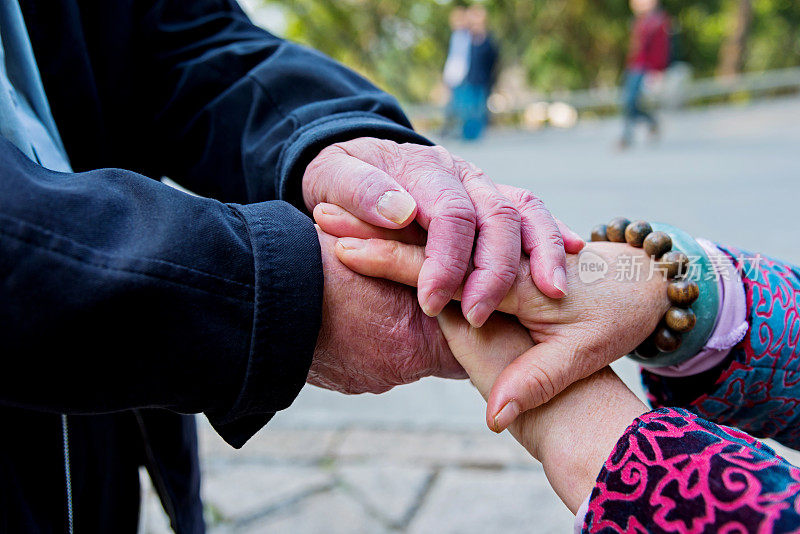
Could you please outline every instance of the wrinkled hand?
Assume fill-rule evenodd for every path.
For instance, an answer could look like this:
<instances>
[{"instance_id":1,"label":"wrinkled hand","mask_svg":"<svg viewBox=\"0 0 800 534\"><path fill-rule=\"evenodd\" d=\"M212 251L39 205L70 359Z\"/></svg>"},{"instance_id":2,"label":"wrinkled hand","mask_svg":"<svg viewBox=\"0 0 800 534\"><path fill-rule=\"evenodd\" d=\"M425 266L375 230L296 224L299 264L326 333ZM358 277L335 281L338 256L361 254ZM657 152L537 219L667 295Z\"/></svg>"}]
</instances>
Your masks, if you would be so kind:
<instances>
[{"instance_id":1,"label":"wrinkled hand","mask_svg":"<svg viewBox=\"0 0 800 534\"><path fill-rule=\"evenodd\" d=\"M666 283L660 275L638 281L617 281L614 276L607 276L590 285L579 281L577 269L578 257L573 255L567 260L567 296L559 300L549 298L540 292L530 280L527 257L520 259L518 273L511 289L498 306L499 311L515 315L528 330L536 345L525 352L505 368L494 384L488 399L487 425L495 431L502 431L522 412L546 402L575 381L588 376L634 349L652 332L669 306L666 296ZM407 240L407 234L370 227L344 211L332 216L318 209L314 216L322 228L335 235L346 236L338 241L335 254L348 267L361 274L392 280L408 285L414 285L425 258L424 246L386 239ZM607 261L609 274L616 271L617 258L639 256L645 274L650 260L642 250L615 243L591 243L585 248Z\"/></svg>"},{"instance_id":2,"label":"wrinkled hand","mask_svg":"<svg viewBox=\"0 0 800 534\"><path fill-rule=\"evenodd\" d=\"M521 414L508 428L514 437L542 464L550 484L571 511L576 512L593 487L601 467L630 422L647 411L647 407L626 387L610 368L606 367L587 378L577 381L547 403ZM473 328L448 306L438 317L441 329L455 357L467 372L476 388L486 399L499 374L521 353L531 348L533 344L529 332L510 316L499 314L491 317L482 328Z\"/></svg>"},{"instance_id":3,"label":"wrinkled hand","mask_svg":"<svg viewBox=\"0 0 800 534\"><path fill-rule=\"evenodd\" d=\"M565 251L576 253L583 245L582 239L551 216L540 199L527 191L507 186L496 186L480 169L452 155L442 147L403 144L372 138L360 138L326 147L306 168L303 180L303 197L309 212L323 202L339 205L366 223L388 229L404 228L415 221L428 232L426 255L417 280L419 303L427 315L434 316L450 301L457 288L463 283L462 309L465 316L475 327L483 324L511 286L517 275L520 248L531 257L529 274L544 294L557 299L565 294ZM471 257L475 268L466 276Z\"/></svg>"},{"instance_id":4,"label":"wrinkled hand","mask_svg":"<svg viewBox=\"0 0 800 534\"><path fill-rule=\"evenodd\" d=\"M422 313L416 301L413 289L389 282L359 275L342 265L334 254L336 239L318 229L324 272L323 321L307 381L312 384L345 393L381 393L397 385L412 382L429 375L453 378L465 377L463 370L453 357L440 331L435 318L431 318Z\"/></svg>"}]
</instances>

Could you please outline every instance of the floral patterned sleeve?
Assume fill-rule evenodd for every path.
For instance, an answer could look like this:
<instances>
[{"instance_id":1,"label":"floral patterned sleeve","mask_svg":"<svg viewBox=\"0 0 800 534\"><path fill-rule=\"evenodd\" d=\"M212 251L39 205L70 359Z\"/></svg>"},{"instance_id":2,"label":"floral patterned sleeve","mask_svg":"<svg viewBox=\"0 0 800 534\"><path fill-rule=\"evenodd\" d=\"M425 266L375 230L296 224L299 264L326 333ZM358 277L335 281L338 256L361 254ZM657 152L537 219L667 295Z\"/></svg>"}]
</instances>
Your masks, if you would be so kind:
<instances>
[{"instance_id":1,"label":"floral patterned sleeve","mask_svg":"<svg viewBox=\"0 0 800 534\"><path fill-rule=\"evenodd\" d=\"M586 514L577 527L584 533L699 533L800 532L800 470L787 462L766 445L739 430L714 424L685 409L661 408L638 417L626 430L602 469L586 506Z\"/></svg>"},{"instance_id":2,"label":"floral patterned sleeve","mask_svg":"<svg viewBox=\"0 0 800 534\"><path fill-rule=\"evenodd\" d=\"M800 449L800 268L765 257L729 248L720 247L733 261L741 273L746 295L749 328L744 338L731 352L727 359L716 368L696 376L668 378L643 371L643 380L654 406L683 406L708 420L737 427L755 436L772 438L792 448Z\"/></svg>"}]
</instances>

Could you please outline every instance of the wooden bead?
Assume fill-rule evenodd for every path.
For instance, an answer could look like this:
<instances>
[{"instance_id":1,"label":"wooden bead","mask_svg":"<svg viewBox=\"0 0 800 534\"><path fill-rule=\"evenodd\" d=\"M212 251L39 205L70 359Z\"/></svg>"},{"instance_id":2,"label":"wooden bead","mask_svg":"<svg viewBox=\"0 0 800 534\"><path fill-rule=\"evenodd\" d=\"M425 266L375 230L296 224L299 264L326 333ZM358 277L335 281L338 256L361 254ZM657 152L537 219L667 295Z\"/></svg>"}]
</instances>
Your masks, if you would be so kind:
<instances>
[{"instance_id":1,"label":"wooden bead","mask_svg":"<svg viewBox=\"0 0 800 534\"><path fill-rule=\"evenodd\" d=\"M652 232L652 228L648 222L641 220L630 223L625 230L625 236L626 242L630 245L638 248L642 247L645 238Z\"/></svg>"},{"instance_id":2,"label":"wooden bead","mask_svg":"<svg viewBox=\"0 0 800 534\"><path fill-rule=\"evenodd\" d=\"M668 327L676 332L685 333L693 329L696 323L696 316L692 310L688 308L683 308L672 306L667 312L665 316L665 322Z\"/></svg>"},{"instance_id":3,"label":"wooden bead","mask_svg":"<svg viewBox=\"0 0 800 534\"><path fill-rule=\"evenodd\" d=\"M646 359L652 358L656 356L660 353L659 349L656 347L655 342L654 336L651 335L634 350L635 354L641 358Z\"/></svg>"},{"instance_id":4,"label":"wooden bead","mask_svg":"<svg viewBox=\"0 0 800 534\"><path fill-rule=\"evenodd\" d=\"M692 304L699 296L699 288L697 283L691 280L683 279L670 282L667 288L667 294L670 301L673 304L686 307Z\"/></svg>"},{"instance_id":5,"label":"wooden bead","mask_svg":"<svg viewBox=\"0 0 800 534\"><path fill-rule=\"evenodd\" d=\"M609 222L606 230L607 236L609 241L622 243L626 242L625 235L626 228L631 222L627 219L622 217L618 217Z\"/></svg>"},{"instance_id":6,"label":"wooden bead","mask_svg":"<svg viewBox=\"0 0 800 534\"><path fill-rule=\"evenodd\" d=\"M680 347L682 339L681 338L681 334L671 330L665 325L661 325L656 331L654 336L655 344L659 351L664 352L671 352L676 350Z\"/></svg>"},{"instance_id":7,"label":"wooden bead","mask_svg":"<svg viewBox=\"0 0 800 534\"><path fill-rule=\"evenodd\" d=\"M591 235L591 241L593 242L604 241L608 241L607 232L607 226L603 224L595 226L592 230Z\"/></svg>"},{"instance_id":8,"label":"wooden bead","mask_svg":"<svg viewBox=\"0 0 800 534\"><path fill-rule=\"evenodd\" d=\"M655 231L646 236L643 242L643 247L646 253L652 257L658 259L665 253L671 250L672 246L672 241L670 237L667 233L659 231Z\"/></svg>"},{"instance_id":9,"label":"wooden bead","mask_svg":"<svg viewBox=\"0 0 800 534\"><path fill-rule=\"evenodd\" d=\"M679 251L669 251L662 255L660 262L661 266L665 271L668 278L671 279L682 276L688 271L689 259L687 255Z\"/></svg>"}]
</instances>

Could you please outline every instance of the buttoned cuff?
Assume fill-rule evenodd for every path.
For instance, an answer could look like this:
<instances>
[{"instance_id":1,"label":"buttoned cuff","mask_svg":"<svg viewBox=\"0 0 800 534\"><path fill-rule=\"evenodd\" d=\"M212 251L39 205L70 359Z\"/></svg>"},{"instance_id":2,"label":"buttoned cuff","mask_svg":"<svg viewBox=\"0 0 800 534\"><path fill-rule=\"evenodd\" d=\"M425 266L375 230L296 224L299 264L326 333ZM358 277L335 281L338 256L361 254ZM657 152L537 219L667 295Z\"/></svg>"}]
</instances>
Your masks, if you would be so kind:
<instances>
[{"instance_id":1,"label":"buttoned cuff","mask_svg":"<svg viewBox=\"0 0 800 534\"><path fill-rule=\"evenodd\" d=\"M294 400L305 383L321 324L323 281L321 254L317 233L312 221L292 206L282 201L271 201L262 203L233 206L246 222L253 249L255 278L255 294L251 346L245 373L239 392L231 409L223 414L207 414L211 423L224 439L236 448L240 447L256 432L266 424L277 411L287 408Z\"/></svg>"}]
</instances>

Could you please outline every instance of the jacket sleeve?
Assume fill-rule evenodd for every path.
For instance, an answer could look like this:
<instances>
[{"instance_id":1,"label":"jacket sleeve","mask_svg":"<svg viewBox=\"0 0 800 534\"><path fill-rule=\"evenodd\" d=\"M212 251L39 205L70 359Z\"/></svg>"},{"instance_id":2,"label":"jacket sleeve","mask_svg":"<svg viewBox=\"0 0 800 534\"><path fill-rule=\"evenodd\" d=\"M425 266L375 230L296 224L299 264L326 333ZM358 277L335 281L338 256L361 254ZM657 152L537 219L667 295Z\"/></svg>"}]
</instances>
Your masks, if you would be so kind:
<instances>
[{"instance_id":1,"label":"jacket sleeve","mask_svg":"<svg viewBox=\"0 0 800 534\"><path fill-rule=\"evenodd\" d=\"M112 168L74 174L56 173L34 164L5 139L0 138L0 333L2 361L0 403L39 410L72 413L100 413L139 407L160 407L186 413L205 412L224 438L238 447L277 411L289 405L305 382L320 323L322 284L320 250L312 221L286 203L277 201L241 206L189 195L132 172Z\"/></svg>"},{"instance_id":2,"label":"jacket sleeve","mask_svg":"<svg viewBox=\"0 0 800 534\"><path fill-rule=\"evenodd\" d=\"M738 427L758 437L773 438L790 447L800 449L800 346L797 341L800 330L800 271L797 267L757 254L720 247L732 260L741 274L745 290L749 328L744 338L731 352L727 359L714 369L693 377L669 378L643 372L643 380L654 404L658 406L671 405L684 406L711 421Z\"/></svg>"},{"instance_id":3,"label":"jacket sleeve","mask_svg":"<svg viewBox=\"0 0 800 534\"><path fill-rule=\"evenodd\" d=\"M365 136L426 144L431 142L414 132L395 99L350 70L322 54L278 38L253 25L234 0L158 0L139 18L133 46L151 81L143 91L155 119L152 131L158 139L151 152L152 166L197 193L227 201L246 202L283 199L302 209L301 180L305 167L321 149L333 143Z\"/></svg>"},{"instance_id":4,"label":"jacket sleeve","mask_svg":"<svg viewBox=\"0 0 800 534\"><path fill-rule=\"evenodd\" d=\"M617 532L763 532L782 533L795 532L800 521L800 470L775 453L771 448L739 430L714 424L686 410L664 408L643 415L635 420L620 439L604 465L588 500L582 508L586 513L578 528L584 533Z\"/></svg>"}]
</instances>

